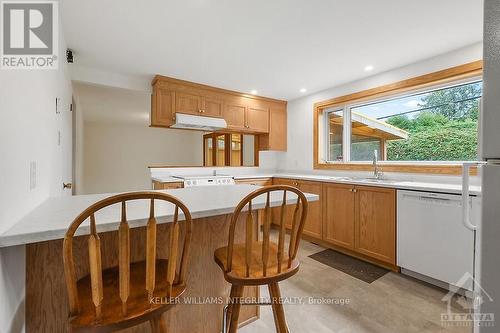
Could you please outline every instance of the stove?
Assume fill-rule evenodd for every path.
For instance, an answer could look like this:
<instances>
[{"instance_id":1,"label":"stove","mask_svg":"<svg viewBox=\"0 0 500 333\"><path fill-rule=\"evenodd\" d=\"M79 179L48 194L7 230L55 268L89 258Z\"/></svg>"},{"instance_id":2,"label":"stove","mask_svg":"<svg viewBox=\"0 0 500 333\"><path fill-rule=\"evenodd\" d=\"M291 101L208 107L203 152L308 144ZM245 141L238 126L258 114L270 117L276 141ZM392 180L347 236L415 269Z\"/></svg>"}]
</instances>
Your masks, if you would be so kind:
<instances>
[{"instance_id":1,"label":"stove","mask_svg":"<svg viewBox=\"0 0 500 333\"><path fill-rule=\"evenodd\" d=\"M184 184L184 188L190 187L207 186L235 185L235 182L232 176L224 175L196 175L176 176L174 175L173 177L183 180Z\"/></svg>"}]
</instances>

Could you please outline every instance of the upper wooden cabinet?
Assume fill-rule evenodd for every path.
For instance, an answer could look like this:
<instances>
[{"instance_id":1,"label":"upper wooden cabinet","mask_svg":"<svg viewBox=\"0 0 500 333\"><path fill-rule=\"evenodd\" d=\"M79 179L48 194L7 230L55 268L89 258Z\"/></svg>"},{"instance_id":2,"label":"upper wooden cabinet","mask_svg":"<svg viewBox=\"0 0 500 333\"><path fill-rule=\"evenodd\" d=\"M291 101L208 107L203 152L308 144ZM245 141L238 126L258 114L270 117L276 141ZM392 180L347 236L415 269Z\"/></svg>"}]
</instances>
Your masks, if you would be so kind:
<instances>
[{"instance_id":1,"label":"upper wooden cabinet","mask_svg":"<svg viewBox=\"0 0 500 333\"><path fill-rule=\"evenodd\" d=\"M269 106L265 103L258 101L249 101L249 105L247 106L246 115L246 124L247 130L254 132L267 133L269 132Z\"/></svg>"},{"instance_id":2,"label":"upper wooden cabinet","mask_svg":"<svg viewBox=\"0 0 500 333\"><path fill-rule=\"evenodd\" d=\"M171 90L159 87L154 87L153 90L152 101L151 124L157 126L161 126L166 127L171 126L174 122L175 118L174 114L174 103L175 99L174 94Z\"/></svg>"},{"instance_id":3,"label":"upper wooden cabinet","mask_svg":"<svg viewBox=\"0 0 500 333\"><path fill-rule=\"evenodd\" d=\"M222 98L218 98L213 96L202 96L201 102L202 104L202 115L204 116L219 117L223 117L224 104L224 100Z\"/></svg>"},{"instance_id":4,"label":"upper wooden cabinet","mask_svg":"<svg viewBox=\"0 0 500 333\"><path fill-rule=\"evenodd\" d=\"M260 150L287 151L287 119L286 104L280 103L271 103L269 111L269 134L260 136L259 146Z\"/></svg>"},{"instance_id":5,"label":"upper wooden cabinet","mask_svg":"<svg viewBox=\"0 0 500 333\"><path fill-rule=\"evenodd\" d=\"M175 114L179 113L224 118L228 125L227 130L259 135L259 150L286 150L286 102L278 100L245 94L161 76L156 76L152 83L153 87L151 118L151 126L170 127L175 123Z\"/></svg>"}]
</instances>

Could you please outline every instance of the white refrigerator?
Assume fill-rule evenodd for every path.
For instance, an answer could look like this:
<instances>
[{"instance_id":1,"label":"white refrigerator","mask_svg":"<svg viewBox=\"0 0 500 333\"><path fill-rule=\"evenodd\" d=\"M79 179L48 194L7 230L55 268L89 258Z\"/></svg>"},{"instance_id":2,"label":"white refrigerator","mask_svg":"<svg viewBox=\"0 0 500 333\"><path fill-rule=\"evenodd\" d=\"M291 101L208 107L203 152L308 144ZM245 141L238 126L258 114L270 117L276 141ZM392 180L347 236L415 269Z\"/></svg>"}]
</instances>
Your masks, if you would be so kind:
<instances>
[{"instance_id":1,"label":"white refrigerator","mask_svg":"<svg viewBox=\"0 0 500 333\"><path fill-rule=\"evenodd\" d=\"M481 294L480 304L476 312L481 316L493 315L495 320L493 327L490 323L477 320L476 331L483 333L490 332L500 332L500 0L485 0L484 23L484 55L483 91L480 139L481 146L480 153L481 159L486 163L481 167L482 183L482 216L478 235L481 239L480 245L479 269L477 273L479 286L478 290ZM475 317L479 318L492 318L490 317Z\"/></svg>"}]
</instances>

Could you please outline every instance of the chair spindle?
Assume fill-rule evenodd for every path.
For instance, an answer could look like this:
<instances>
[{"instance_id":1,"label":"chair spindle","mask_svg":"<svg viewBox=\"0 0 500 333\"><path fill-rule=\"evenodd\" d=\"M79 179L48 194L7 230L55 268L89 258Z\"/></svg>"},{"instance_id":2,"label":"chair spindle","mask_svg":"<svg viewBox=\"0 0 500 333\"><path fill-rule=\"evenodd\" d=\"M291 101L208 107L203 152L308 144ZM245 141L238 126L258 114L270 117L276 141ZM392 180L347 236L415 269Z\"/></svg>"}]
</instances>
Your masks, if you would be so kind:
<instances>
[{"instance_id":1,"label":"chair spindle","mask_svg":"<svg viewBox=\"0 0 500 333\"><path fill-rule=\"evenodd\" d=\"M145 284L148 295L149 298L153 297L155 287L156 261L156 236L157 222L155 216L154 199L151 199L150 208L150 216L147 223L147 227L146 254L146 279Z\"/></svg>"},{"instance_id":2,"label":"chair spindle","mask_svg":"<svg viewBox=\"0 0 500 333\"><path fill-rule=\"evenodd\" d=\"M246 234L245 232L246 238L246 276L249 277L250 275L250 270L252 258L253 242L253 220L252 203L250 200L249 204L248 213L246 220Z\"/></svg>"},{"instance_id":3,"label":"chair spindle","mask_svg":"<svg viewBox=\"0 0 500 333\"><path fill-rule=\"evenodd\" d=\"M297 239L297 234L298 234L297 230L298 226L299 228L297 219L299 215L300 203L300 198L297 198L297 202L294 210L292 222L292 225L290 241L288 252L289 256L288 261L288 268L290 268L296 252L295 248L296 248L295 244L298 244Z\"/></svg>"},{"instance_id":4,"label":"chair spindle","mask_svg":"<svg viewBox=\"0 0 500 333\"><path fill-rule=\"evenodd\" d=\"M283 193L283 199L280 211L280 224L279 226L280 230L279 232L277 260L278 260L278 273L281 273L282 269L282 265L284 254L284 241L285 235L286 229L285 231L286 209L286 190L284 190Z\"/></svg>"},{"instance_id":5,"label":"chair spindle","mask_svg":"<svg viewBox=\"0 0 500 333\"><path fill-rule=\"evenodd\" d=\"M130 294L130 229L127 221L126 214L126 203L124 200L122 203L122 215L121 220L118 231L119 237L119 294L122 304L122 315L125 316L127 315L127 301Z\"/></svg>"},{"instance_id":6,"label":"chair spindle","mask_svg":"<svg viewBox=\"0 0 500 333\"><path fill-rule=\"evenodd\" d=\"M264 278L267 274L267 269L269 258L270 235L270 192L268 192L266 198L266 203L264 211L263 237L262 253L263 271Z\"/></svg>"},{"instance_id":7,"label":"chair spindle","mask_svg":"<svg viewBox=\"0 0 500 333\"><path fill-rule=\"evenodd\" d=\"M100 321L102 314L103 288L102 273L101 252L100 239L96 231L95 217L93 213L90 217L90 235L88 240L89 260L90 271L91 285L91 289L92 299L95 309L96 320Z\"/></svg>"},{"instance_id":8,"label":"chair spindle","mask_svg":"<svg viewBox=\"0 0 500 333\"><path fill-rule=\"evenodd\" d=\"M175 281L176 267L178 257L179 245L179 225L178 220L179 208L176 204L174 216L174 220L171 226L170 233L169 255L167 275L168 288L168 296L170 297L172 294L172 287Z\"/></svg>"}]
</instances>

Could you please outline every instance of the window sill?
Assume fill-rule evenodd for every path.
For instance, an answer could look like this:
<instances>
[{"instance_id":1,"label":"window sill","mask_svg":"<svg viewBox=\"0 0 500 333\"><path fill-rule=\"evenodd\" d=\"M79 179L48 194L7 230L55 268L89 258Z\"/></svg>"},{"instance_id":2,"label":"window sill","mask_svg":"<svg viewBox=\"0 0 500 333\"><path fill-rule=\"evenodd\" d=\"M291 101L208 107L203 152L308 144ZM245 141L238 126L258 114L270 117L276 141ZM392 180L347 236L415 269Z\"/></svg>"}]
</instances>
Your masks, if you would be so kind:
<instances>
[{"instance_id":1,"label":"window sill","mask_svg":"<svg viewBox=\"0 0 500 333\"><path fill-rule=\"evenodd\" d=\"M447 162L439 163L398 163L382 162L378 164L380 171L387 172L418 173L438 174L445 175L460 175L462 172L462 164L460 163ZM314 164L314 169L333 170L364 171L373 171L373 166L371 162L352 162L348 163L340 162L336 162L326 163L323 162ZM477 175L477 168L471 168L471 175Z\"/></svg>"}]
</instances>

